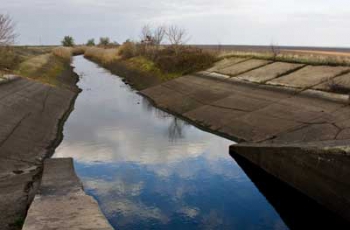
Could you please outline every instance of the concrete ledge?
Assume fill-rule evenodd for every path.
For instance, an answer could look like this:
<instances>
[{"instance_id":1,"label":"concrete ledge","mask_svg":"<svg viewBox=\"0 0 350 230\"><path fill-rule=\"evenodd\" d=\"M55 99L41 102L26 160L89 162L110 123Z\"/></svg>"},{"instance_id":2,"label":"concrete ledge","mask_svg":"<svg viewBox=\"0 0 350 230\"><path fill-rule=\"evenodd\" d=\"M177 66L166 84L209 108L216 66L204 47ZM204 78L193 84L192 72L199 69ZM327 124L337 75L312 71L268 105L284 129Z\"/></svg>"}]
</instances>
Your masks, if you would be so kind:
<instances>
[{"instance_id":1,"label":"concrete ledge","mask_svg":"<svg viewBox=\"0 0 350 230\"><path fill-rule=\"evenodd\" d=\"M61 158L57 159L49 159L45 160L42 180L40 188L28 212L23 228L23 230L44 230L53 229L57 230L70 229L88 229L109 230L113 229L108 222L100 210L96 201L92 197L85 194L81 183L74 170L73 161L71 158Z\"/></svg>"},{"instance_id":2,"label":"concrete ledge","mask_svg":"<svg viewBox=\"0 0 350 230\"><path fill-rule=\"evenodd\" d=\"M2 75L4 76L0 76L0 84L8 83L16 80L20 79L20 77L15 75Z\"/></svg>"},{"instance_id":3,"label":"concrete ledge","mask_svg":"<svg viewBox=\"0 0 350 230\"><path fill-rule=\"evenodd\" d=\"M350 223L350 154L346 148L333 146L318 145L315 141L314 143L302 145L280 145L258 144L242 144L230 146L230 153L239 155L243 157L272 175L285 182L329 209L341 216Z\"/></svg>"}]
</instances>

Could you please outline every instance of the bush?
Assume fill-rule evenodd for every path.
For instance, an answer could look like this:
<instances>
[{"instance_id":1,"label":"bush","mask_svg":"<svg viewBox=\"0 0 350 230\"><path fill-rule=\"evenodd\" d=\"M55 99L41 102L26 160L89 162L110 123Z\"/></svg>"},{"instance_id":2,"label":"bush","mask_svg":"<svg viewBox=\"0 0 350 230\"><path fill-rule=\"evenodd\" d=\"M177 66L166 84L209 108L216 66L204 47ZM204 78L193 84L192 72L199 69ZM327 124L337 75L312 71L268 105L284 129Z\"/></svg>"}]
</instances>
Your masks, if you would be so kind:
<instances>
[{"instance_id":1,"label":"bush","mask_svg":"<svg viewBox=\"0 0 350 230\"><path fill-rule=\"evenodd\" d=\"M119 47L118 52L118 53L122 58L127 59L137 56L137 47L135 43L130 41L126 41L123 45Z\"/></svg>"},{"instance_id":2,"label":"bush","mask_svg":"<svg viewBox=\"0 0 350 230\"><path fill-rule=\"evenodd\" d=\"M169 46L164 49L160 50L157 54L157 58L155 60L156 65L163 71L167 73L175 72L183 74L186 74L209 68L216 60L215 56L208 52L204 51L201 49L188 46L179 46L175 47L173 46Z\"/></svg>"},{"instance_id":3,"label":"bush","mask_svg":"<svg viewBox=\"0 0 350 230\"><path fill-rule=\"evenodd\" d=\"M61 43L62 43L63 46L67 47L71 47L75 45L73 37L69 36L65 36Z\"/></svg>"},{"instance_id":4,"label":"bush","mask_svg":"<svg viewBox=\"0 0 350 230\"><path fill-rule=\"evenodd\" d=\"M86 44L88 46L95 46L95 40L93 39L89 39Z\"/></svg>"},{"instance_id":5,"label":"bush","mask_svg":"<svg viewBox=\"0 0 350 230\"><path fill-rule=\"evenodd\" d=\"M15 51L12 47L6 46L0 46L0 69L12 69L19 64L20 60L20 56L16 55Z\"/></svg>"},{"instance_id":6,"label":"bush","mask_svg":"<svg viewBox=\"0 0 350 230\"><path fill-rule=\"evenodd\" d=\"M101 37L100 40L99 45L102 46L106 47L107 46L110 44L110 40L109 37Z\"/></svg>"}]
</instances>

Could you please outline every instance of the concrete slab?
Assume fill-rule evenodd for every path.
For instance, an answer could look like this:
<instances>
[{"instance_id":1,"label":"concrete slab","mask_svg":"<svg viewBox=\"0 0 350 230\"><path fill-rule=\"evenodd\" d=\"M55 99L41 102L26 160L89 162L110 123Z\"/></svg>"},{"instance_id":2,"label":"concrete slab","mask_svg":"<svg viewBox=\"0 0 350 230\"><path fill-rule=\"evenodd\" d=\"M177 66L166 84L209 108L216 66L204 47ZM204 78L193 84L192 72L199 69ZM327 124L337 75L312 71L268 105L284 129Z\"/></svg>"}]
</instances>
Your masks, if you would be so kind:
<instances>
[{"instance_id":1,"label":"concrete slab","mask_svg":"<svg viewBox=\"0 0 350 230\"><path fill-rule=\"evenodd\" d=\"M350 128L346 128L344 129L338 133L337 137L335 138L338 140L350 140Z\"/></svg>"},{"instance_id":2,"label":"concrete slab","mask_svg":"<svg viewBox=\"0 0 350 230\"><path fill-rule=\"evenodd\" d=\"M314 87L313 88L318 90L331 91L343 93L350 93L350 73L343 75L334 78L329 81L325 82Z\"/></svg>"},{"instance_id":3,"label":"concrete slab","mask_svg":"<svg viewBox=\"0 0 350 230\"><path fill-rule=\"evenodd\" d=\"M265 116L275 117L283 119L290 120L303 123L309 122L322 116L320 112L309 110L296 104L291 104L287 105L282 103L273 103L257 111L260 114L267 115Z\"/></svg>"},{"instance_id":4,"label":"concrete slab","mask_svg":"<svg viewBox=\"0 0 350 230\"><path fill-rule=\"evenodd\" d=\"M276 136L281 133L287 132L290 130L295 129L302 126L302 124L297 122L288 120L281 118L277 118L264 115L259 113L251 112L246 115L233 119L227 122L223 128L219 130L219 131L243 140L251 142L259 142L267 140L272 138Z\"/></svg>"},{"instance_id":5,"label":"concrete slab","mask_svg":"<svg viewBox=\"0 0 350 230\"><path fill-rule=\"evenodd\" d=\"M275 62L273 63L265 66L245 73L237 76L237 78L248 81L252 82L261 83L265 82L294 71L303 67L304 65L300 64L296 64L283 62Z\"/></svg>"},{"instance_id":6,"label":"concrete slab","mask_svg":"<svg viewBox=\"0 0 350 230\"><path fill-rule=\"evenodd\" d=\"M82 188L81 183L75 173L72 158L64 158L62 159L49 159L44 162L44 170L39 192L35 197L33 202L29 209L23 228L23 230L40 230L55 229L59 230L72 229L88 229L109 230L113 229L108 222L100 210L96 201L90 196L86 195Z\"/></svg>"},{"instance_id":7,"label":"concrete slab","mask_svg":"<svg viewBox=\"0 0 350 230\"><path fill-rule=\"evenodd\" d=\"M224 58L224 59L219 61L215 63L213 67L207 70L209 72L216 72L220 70L221 69L225 68L229 66L231 66L244 61L248 60L248 58L230 57L232 58Z\"/></svg>"},{"instance_id":8,"label":"concrete slab","mask_svg":"<svg viewBox=\"0 0 350 230\"><path fill-rule=\"evenodd\" d=\"M350 71L350 68L346 67L340 67L320 66L307 66L297 71L285 76L266 82L269 84L286 86L300 88L310 88L329 80L333 78L346 71Z\"/></svg>"},{"instance_id":9,"label":"concrete slab","mask_svg":"<svg viewBox=\"0 0 350 230\"><path fill-rule=\"evenodd\" d=\"M339 128L332 124L309 124L291 131L281 134L277 137L269 142L272 143L289 143L287 144L295 143L299 143L312 142L321 141L332 140L336 139L337 135L339 134L340 130Z\"/></svg>"},{"instance_id":10,"label":"concrete slab","mask_svg":"<svg viewBox=\"0 0 350 230\"><path fill-rule=\"evenodd\" d=\"M238 111L249 112L257 110L267 106L267 105L271 104L271 101L255 98L245 94L236 93L236 94L223 98L225 99L218 100L212 103L211 104L211 105L223 108L230 109L233 111Z\"/></svg>"},{"instance_id":11,"label":"concrete slab","mask_svg":"<svg viewBox=\"0 0 350 230\"><path fill-rule=\"evenodd\" d=\"M267 65L267 64L271 63L271 61L252 59L251 59L246 61L245 61L231 66L220 69L216 72L218 72L222 74L229 75L232 77L233 77L251 70Z\"/></svg>"},{"instance_id":12,"label":"concrete slab","mask_svg":"<svg viewBox=\"0 0 350 230\"><path fill-rule=\"evenodd\" d=\"M206 105L201 107L200 107L184 114L182 115L197 123L202 125L202 126L210 128L212 130L219 130L219 129L224 127L227 121L244 115L246 114L246 112L229 109L222 108L214 106Z\"/></svg>"}]
</instances>

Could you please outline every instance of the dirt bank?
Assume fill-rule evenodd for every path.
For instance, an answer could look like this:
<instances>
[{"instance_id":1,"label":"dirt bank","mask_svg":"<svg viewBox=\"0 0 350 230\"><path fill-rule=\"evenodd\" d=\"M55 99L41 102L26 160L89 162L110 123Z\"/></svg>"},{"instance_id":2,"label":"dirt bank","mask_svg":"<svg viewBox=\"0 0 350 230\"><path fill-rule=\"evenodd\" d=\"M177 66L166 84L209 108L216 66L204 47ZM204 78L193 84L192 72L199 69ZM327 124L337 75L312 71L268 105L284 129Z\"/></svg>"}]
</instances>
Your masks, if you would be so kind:
<instances>
[{"instance_id":1,"label":"dirt bank","mask_svg":"<svg viewBox=\"0 0 350 230\"><path fill-rule=\"evenodd\" d=\"M80 91L76 84L78 77L73 71L73 67L67 67L57 78L61 85L55 87L25 78L19 78L0 85L0 160L0 223L1 229L20 229L26 215L27 209L35 194L41 174L43 160L51 155L56 147L61 141L63 124L73 108L73 102Z\"/></svg>"}]
</instances>

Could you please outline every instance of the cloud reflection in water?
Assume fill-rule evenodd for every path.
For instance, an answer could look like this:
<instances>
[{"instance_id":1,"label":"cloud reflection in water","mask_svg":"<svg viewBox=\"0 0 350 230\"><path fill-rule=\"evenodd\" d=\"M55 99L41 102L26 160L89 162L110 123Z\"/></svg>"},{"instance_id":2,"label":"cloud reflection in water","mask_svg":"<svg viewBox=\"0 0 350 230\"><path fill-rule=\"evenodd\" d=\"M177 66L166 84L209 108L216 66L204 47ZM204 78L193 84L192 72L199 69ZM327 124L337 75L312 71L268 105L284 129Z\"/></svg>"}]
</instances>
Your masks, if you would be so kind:
<instances>
[{"instance_id":1,"label":"cloud reflection in water","mask_svg":"<svg viewBox=\"0 0 350 230\"><path fill-rule=\"evenodd\" d=\"M201 229L282 229L286 228L279 216L228 154L228 147L232 142L200 130L174 117L155 108L125 85L121 80L80 57L75 57L74 62L77 72L85 71L79 85L84 90L78 97L74 111L66 123L64 131L64 140L57 150L54 157L73 157L78 174L82 180L86 191L97 199L103 211L113 226L122 229L178 229L182 228Z\"/></svg>"}]
</instances>

